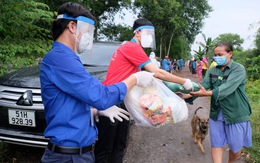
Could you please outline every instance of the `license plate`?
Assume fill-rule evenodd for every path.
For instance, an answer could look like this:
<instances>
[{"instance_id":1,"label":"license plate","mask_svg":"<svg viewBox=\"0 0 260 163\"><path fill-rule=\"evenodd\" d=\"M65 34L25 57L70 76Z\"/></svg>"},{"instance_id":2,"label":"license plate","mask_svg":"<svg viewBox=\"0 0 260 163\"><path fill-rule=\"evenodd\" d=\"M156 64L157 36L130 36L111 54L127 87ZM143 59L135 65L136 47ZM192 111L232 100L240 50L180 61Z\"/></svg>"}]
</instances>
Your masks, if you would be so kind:
<instances>
[{"instance_id":1,"label":"license plate","mask_svg":"<svg viewBox=\"0 0 260 163\"><path fill-rule=\"evenodd\" d=\"M23 126L34 127L36 126L35 119L35 113L34 111L24 110L20 110L8 109L9 123L9 124Z\"/></svg>"}]
</instances>

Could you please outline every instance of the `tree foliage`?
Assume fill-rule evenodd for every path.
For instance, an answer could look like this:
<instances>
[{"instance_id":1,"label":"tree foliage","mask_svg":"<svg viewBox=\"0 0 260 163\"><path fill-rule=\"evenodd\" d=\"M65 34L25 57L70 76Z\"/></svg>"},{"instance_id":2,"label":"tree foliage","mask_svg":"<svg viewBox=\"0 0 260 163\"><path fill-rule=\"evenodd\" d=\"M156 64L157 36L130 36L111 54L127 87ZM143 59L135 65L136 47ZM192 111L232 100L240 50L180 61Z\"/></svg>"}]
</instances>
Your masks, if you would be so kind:
<instances>
[{"instance_id":1,"label":"tree foliage","mask_svg":"<svg viewBox=\"0 0 260 163\"><path fill-rule=\"evenodd\" d=\"M260 46L260 27L257 31L255 39L255 46L256 48L252 50L247 50L244 55L246 59L243 59L241 62L245 65L247 72L249 78L253 80L260 79Z\"/></svg>"},{"instance_id":2,"label":"tree foliage","mask_svg":"<svg viewBox=\"0 0 260 163\"><path fill-rule=\"evenodd\" d=\"M98 37L103 34L98 30L102 27L108 26L109 27L113 26L114 27L115 27L114 22L114 15L119 11L123 9L121 8L126 8L130 7L131 3L131 0L84 0L82 3L86 6L95 17L96 19L96 25L95 36L95 40L98 40ZM110 20L107 25L107 21L105 20ZM111 22L113 22L112 25L111 24Z\"/></svg>"},{"instance_id":3,"label":"tree foliage","mask_svg":"<svg viewBox=\"0 0 260 163\"><path fill-rule=\"evenodd\" d=\"M35 0L36 2L40 2L45 4L49 6L47 7L49 7L51 11L57 11L60 6L61 5L69 1L65 0ZM79 3L83 2L83 0L71 0L68 2L72 2Z\"/></svg>"},{"instance_id":4,"label":"tree foliage","mask_svg":"<svg viewBox=\"0 0 260 163\"><path fill-rule=\"evenodd\" d=\"M101 39L105 37L107 40L116 41L120 41L129 40L132 35L132 28L123 24L115 25L113 16L124 8L132 9L134 8L139 17L147 18L155 25L156 31L157 53L162 57L168 55L173 58L186 58L189 56L190 46L193 42L195 37L200 31L203 25L203 20L212 10L208 4L207 0L200 0L196 1L188 0L166 0L162 1L156 0L137 0L133 1L129 0L70 0L81 4L91 11L96 18L96 33L96 39ZM0 9L1 14L0 21L0 75L7 71L28 65L37 63L35 58L41 58L51 47L52 40L50 30L52 20L57 16L56 12L59 6L67 1L59 0L54 1L48 0L2 0ZM210 47L210 45L220 41L227 41L232 42L235 46L235 52L239 54L233 57L240 59L246 67L250 78L259 78L259 70L260 30L257 31L255 43L256 47L254 50L242 51L241 45L243 42L239 35L230 33L221 35L215 40L205 37L205 47ZM199 54L205 50L199 49ZM133 2L132 7L130 2Z\"/></svg>"},{"instance_id":5,"label":"tree foliage","mask_svg":"<svg viewBox=\"0 0 260 163\"><path fill-rule=\"evenodd\" d=\"M199 46L199 50L197 51L194 50L195 54L195 58L197 59L202 58L205 54L205 49L202 49L201 46Z\"/></svg>"},{"instance_id":6,"label":"tree foliage","mask_svg":"<svg viewBox=\"0 0 260 163\"><path fill-rule=\"evenodd\" d=\"M184 37L186 36L177 36L179 37L174 37L172 43L171 47L172 51L170 53L172 58L177 59L183 58L188 59L186 58L190 55L188 55L190 51L189 44L186 38Z\"/></svg>"},{"instance_id":7,"label":"tree foliage","mask_svg":"<svg viewBox=\"0 0 260 163\"><path fill-rule=\"evenodd\" d=\"M259 49L260 49L260 27L257 31L256 35L255 44L256 48Z\"/></svg>"},{"instance_id":8,"label":"tree foliage","mask_svg":"<svg viewBox=\"0 0 260 163\"><path fill-rule=\"evenodd\" d=\"M107 23L105 27L101 28L100 27L100 32L102 35L99 35L100 40L101 39L105 39L109 41L118 41L122 42L128 40L132 37L132 28L130 27L125 26L121 25L116 25L112 23L111 24ZM103 34L105 36L102 36Z\"/></svg>"},{"instance_id":9,"label":"tree foliage","mask_svg":"<svg viewBox=\"0 0 260 163\"><path fill-rule=\"evenodd\" d=\"M105 27L106 26L110 27L113 26L114 28L114 17L115 13L119 12L122 8L129 8L131 5L131 0L70 0L71 2L75 2L80 4L90 11L95 18L95 23L96 21L95 28L96 26L95 33L95 41L101 38L105 34L99 31L100 29ZM53 11L57 11L60 5L68 1L66 0L54 0L56 1L50 0L37 0L44 3L50 6L50 7ZM107 21L105 20L110 20L107 26Z\"/></svg>"},{"instance_id":10,"label":"tree foliage","mask_svg":"<svg viewBox=\"0 0 260 163\"><path fill-rule=\"evenodd\" d=\"M213 39L210 37L206 37L206 35L202 33L203 39L204 39L204 43L202 42L195 42L204 48L205 55L208 61L210 57L209 54L210 51L214 49L213 48L215 45L214 40L216 39L211 40ZM201 57L203 57L202 55Z\"/></svg>"},{"instance_id":11,"label":"tree foliage","mask_svg":"<svg viewBox=\"0 0 260 163\"><path fill-rule=\"evenodd\" d=\"M50 49L51 41L51 37L49 28L54 14L50 11L48 6L42 3L36 2L32 0L4 0L0 2L0 14L1 12L0 21L0 67L1 65L0 75L7 71L31 64L35 64L36 61L35 58L40 57L44 54Z\"/></svg>"},{"instance_id":12,"label":"tree foliage","mask_svg":"<svg viewBox=\"0 0 260 163\"><path fill-rule=\"evenodd\" d=\"M0 31L1 35L0 36L1 41L4 40L13 40L31 38L50 39L50 34L49 27L52 20L53 14L52 12L49 12L49 7L42 3L35 2L31 0L10 0L6 1L0 1L1 8L0 9L1 14L0 21L1 26Z\"/></svg>"},{"instance_id":13,"label":"tree foliage","mask_svg":"<svg viewBox=\"0 0 260 163\"><path fill-rule=\"evenodd\" d=\"M190 0L162 0L164 1L156 0L135 0L134 5L139 8L137 11L140 17L144 17L151 21L154 25L156 29L156 39L161 53L167 55L173 54L175 49L171 49L174 44L170 42L171 38L175 38L180 37L185 38L185 42L189 45L193 43L196 35L199 33L203 25L203 19L208 16L208 15L212 10L207 1L208 0L200 0L196 1ZM180 54L183 56L188 55L189 51ZM179 53L178 51L174 53Z\"/></svg>"},{"instance_id":14,"label":"tree foliage","mask_svg":"<svg viewBox=\"0 0 260 163\"><path fill-rule=\"evenodd\" d=\"M241 47L242 43L243 45L244 39L241 38L240 35L236 34L228 33L224 33L226 34L220 34L215 40L216 43L221 42L230 42L233 46L234 50L236 50L241 51L242 49L242 45Z\"/></svg>"}]
</instances>

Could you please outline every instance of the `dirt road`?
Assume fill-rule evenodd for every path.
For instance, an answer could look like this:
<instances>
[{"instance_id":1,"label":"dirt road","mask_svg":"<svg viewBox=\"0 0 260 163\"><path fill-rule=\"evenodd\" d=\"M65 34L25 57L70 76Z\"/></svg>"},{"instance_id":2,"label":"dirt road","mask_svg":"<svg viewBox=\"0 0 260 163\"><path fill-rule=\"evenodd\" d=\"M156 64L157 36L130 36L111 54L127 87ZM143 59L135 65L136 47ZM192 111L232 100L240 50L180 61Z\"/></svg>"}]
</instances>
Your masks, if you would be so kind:
<instances>
[{"instance_id":1,"label":"dirt road","mask_svg":"<svg viewBox=\"0 0 260 163\"><path fill-rule=\"evenodd\" d=\"M212 163L211 154L211 149L210 145L209 134L206 138L203 144L205 151L204 155L200 150L198 146L194 142L191 136L191 129L190 122L195 110L201 105L204 109L198 111L198 115L204 117L208 117L209 112L209 108L210 102L208 97L200 97L195 100L193 105L187 104L189 111L189 116L186 121L175 124L166 125L159 128L148 128L132 125L131 125L128 148L124 159L124 163ZM188 78L195 82L198 82L197 78L192 76L186 67L183 72L179 73L177 72L173 74L177 74L176 75ZM226 147L224 157L224 163L228 161L228 150ZM242 158L236 162L239 163L243 163L246 161Z\"/></svg>"}]
</instances>

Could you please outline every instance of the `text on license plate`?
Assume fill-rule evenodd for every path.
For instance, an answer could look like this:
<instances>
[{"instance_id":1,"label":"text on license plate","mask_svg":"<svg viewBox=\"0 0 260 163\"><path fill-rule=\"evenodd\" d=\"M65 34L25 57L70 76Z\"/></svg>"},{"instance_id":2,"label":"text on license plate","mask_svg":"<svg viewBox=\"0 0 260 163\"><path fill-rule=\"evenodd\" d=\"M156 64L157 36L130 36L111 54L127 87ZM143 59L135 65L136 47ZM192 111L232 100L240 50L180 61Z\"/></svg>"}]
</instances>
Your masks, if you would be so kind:
<instances>
[{"instance_id":1,"label":"text on license plate","mask_svg":"<svg viewBox=\"0 0 260 163\"><path fill-rule=\"evenodd\" d=\"M8 109L9 123L9 124L16 125L32 127L35 127L36 126L35 121L35 112L33 111L24 110L20 110Z\"/></svg>"}]
</instances>

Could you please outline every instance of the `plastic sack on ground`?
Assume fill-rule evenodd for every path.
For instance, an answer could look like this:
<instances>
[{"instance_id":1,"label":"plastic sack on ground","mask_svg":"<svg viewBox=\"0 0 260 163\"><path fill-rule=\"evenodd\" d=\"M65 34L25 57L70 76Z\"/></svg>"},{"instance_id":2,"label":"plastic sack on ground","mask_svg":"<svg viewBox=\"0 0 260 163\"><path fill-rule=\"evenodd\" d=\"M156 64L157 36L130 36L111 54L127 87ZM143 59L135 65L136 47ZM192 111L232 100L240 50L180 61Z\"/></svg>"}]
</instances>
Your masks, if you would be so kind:
<instances>
[{"instance_id":1,"label":"plastic sack on ground","mask_svg":"<svg viewBox=\"0 0 260 163\"><path fill-rule=\"evenodd\" d=\"M187 90L185 90L183 86L180 84L172 82L164 81L163 82L171 91L176 92L186 93L185 94L192 92L191 91ZM198 89L200 89L198 84L194 82L192 82L194 89L193 91L195 92L200 90Z\"/></svg>"},{"instance_id":2,"label":"plastic sack on ground","mask_svg":"<svg viewBox=\"0 0 260 163\"><path fill-rule=\"evenodd\" d=\"M127 94L124 101L125 105L136 125L150 127L159 127L166 124L171 123L176 123L184 121L188 118L188 109L185 101L178 96L168 88L165 85L162 81L155 79L151 86L145 88L137 86L134 86Z\"/></svg>"}]
</instances>

